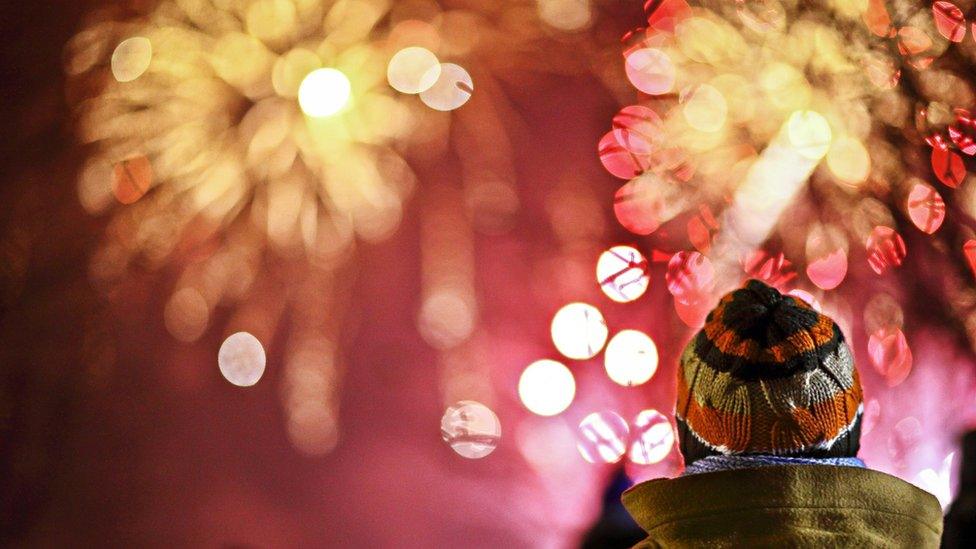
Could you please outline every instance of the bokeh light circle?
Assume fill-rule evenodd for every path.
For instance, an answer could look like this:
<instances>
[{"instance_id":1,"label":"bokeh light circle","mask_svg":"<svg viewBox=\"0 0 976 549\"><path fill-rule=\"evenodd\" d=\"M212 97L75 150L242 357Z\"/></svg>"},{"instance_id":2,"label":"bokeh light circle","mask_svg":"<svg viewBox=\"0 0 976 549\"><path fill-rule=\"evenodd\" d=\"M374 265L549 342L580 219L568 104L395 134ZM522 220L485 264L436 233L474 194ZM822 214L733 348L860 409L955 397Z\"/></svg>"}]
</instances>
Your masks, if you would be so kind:
<instances>
[{"instance_id":1,"label":"bokeh light circle","mask_svg":"<svg viewBox=\"0 0 976 549\"><path fill-rule=\"evenodd\" d=\"M848 267L848 261L846 252L842 249L837 249L810 262L807 267L807 274L811 281L822 289L827 290L835 288L842 282L846 275Z\"/></svg>"},{"instance_id":2,"label":"bokeh light circle","mask_svg":"<svg viewBox=\"0 0 976 549\"><path fill-rule=\"evenodd\" d=\"M656 410L650 409L639 412L633 423L632 438L628 454L629 461L642 465L648 465L658 463L664 459L672 450L675 438L673 426L667 417Z\"/></svg>"},{"instance_id":3,"label":"bokeh light circle","mask_svg":"<svg viewBox=\"0 0 976 549\"><path fill-rule=\"evenodd\" d=\"M321 60L315 53L307 49L299 48L294 48L278 58L275 62L272 71L272 85L276 93L283 97L296 97L302 81L311 72L321 67Z\"/></svg>"},{"instance_id":4,"label":"bokeh light circle","mask_svg":"<svg viewBox=\"0 0 976 549\"><path fill-rule=\"evenodd\" d=\"M416 46L412 46L400 50L392 57L387 67L387 79L392 88L403 93L412 94L417 94L425 91L432 87L441 75L441 65L436 55L426 48Z\"/></svg>"},{"instance_id":5,"label":"bokeh light circle","mask_svg":"<svg viewBox=\"0 0 976 549\"><path fill-rule=\"evenodd\" d=\"M903 309L896 299L891 295L883 291L872 296L865 305L862 313L865 332L872 333L882 328L889 327L902 328L904 325L904 313Z\"/></svg>"},{"instance_id":6,"label":"bokeh light circle","mask_svg":"<svg viewBox=\"0 0 976 549\"><path fill-rule=\"evenodd\" d=\"M660 226L661 222L658 212L661 208L660 203L638 185L633 182L628 182L620 187L615 194L614 201L614 213L617 220L623 227L634 234L643 235L651 234Z\"/></svg>"},{"instance_id":7,"label":"bokeh light circle","mask_svg":"<svg viewBox=\"0 0 976 549\"><path fill-rule=\"evenodd\" d=\"M607 344L604 356L604 362L606 371L611 380L622 386L633 386L640 385L650 380L656 371L659 359L657 348L653 340L640 330L622 330L613 336Z\"/></svg>"},{"instance_id":8,"label":"bokeh light circle","mask_svg":"<svg viewBox=\"0 0 976 549\"><path fill-rule=\"evenodd\" d=\"M634 87L643 92L652 95L660 95L670 92L673 88L676 76L675 67L667 53L659 49L653 48L642 48L627 53L625 61L625 71L628 79Z\"/></svg>"},{"instance_id":9,"label":"bokeh light circle","mask_svg":"<svg viewBox=\"0 0 976 549\"><path fill-rule=\"evenodd\" d=\"M894 229L886 226L876 226L872 231L866 243L869 265L874 272L880 275L890 268L900 266L907 254L907 250L904 240Z\"/></svg>"},{"instance_id":10,"label":"bokeh light circle","mask_svg":"<svg viewBox=\"0 0 976 549\"><path fill-rule=\"evenodd\" d=\"M675 312L681 321L689 327L697 329L702 326L708 313L711 309L713 304L704 296L700 296L693 300L684 302L676 298L673 303Z\"/></svg>"},{"instance_id":11,"label":"bokeh light circle","mask_svg":"<svg viewBox=\"0 0 976 549\"><path fill-rule=\"evenodd\" d=\"M807 264L806 272L809 279L818 287L824 290L830 290L837 287L845 279L848 269L847 238L843 231L832 225L816 225L808 232L805 248Z\"/></svg>"},{"instance_id":12,"label":"bokeh light circle","mask_svg":"<svg viewBox=\"0 0 976 549\"><path fill-rule=\"evenodd\" d=\"M941 0L933 3L932 7L934 23L940 34L947 39L953 42L961 42L965 36L966 32L966 19L962 10L953 3L945 0Z\"/></svg>"},{"instance_id":13,"label":"bokeh light circle","mask_svg":"<svg viewBox=\"0 0 976 549\"><path fill-rule=\"evenodd\" d=\"M594 306L584 303L577 302L568 304L560 309L554 316L551 325L551 336L557 350L567 358L579 360L591 358L600 352L606 342L608 335L608 329L602 313Z\"/></svg>"},{"instance_id":14,"label":"bokeh light circle","mask_svg":"<svg viewBox=\"0 0 976 549\"><path fill-rule=\"evenodd\" d=\"M496 414L486 406L476 401L464 400L456 403L447 409L441 419L441 436L457 454L469 459L479 459L491 454L497 446L501 435L501 425Z\"/></svg>"},{"instance_id":15,"label":"bokeh light circle","mask_svg":"<svg viewBox=\"0 0 976 549\"><path fill-rule=\"evenodd\" d=\"M786 23L786 12L783 6L776 0L737 0L736 5L736 12L743 24L750 29L758 33L765 33L770 31L782 29Z\"/></svg>"},{"instance_id":16,"label":"bokeh light circle","mask_svg":"<svg viewBox=\"0 0 976 549\"><path fill-rule=\"evenodd\" d=\"M801 300L811 306L815 310L822 313L822 306L815 296L806 290L798 289L792 289L786 294Z\"/></svg>"},{"instance_id":17,"label":"bokeh light circle","mask_svg":"<svg viewBox=\"0 0 976 549\"><path fill-rule=\"evenodd\" d=\"M909 416L901 419L888 432L887 444L888 454L897 459L903 459L912 453L926 434L921 422L915 416Z\"/></svg>"},{"instance_id":18,"label":"bokeh light circle","mask_svg":"<svg viewBox=\"0 0 976 549\"><path fill-rule=\"evenodd\" d=\"M418 328L422 337L432 346L439 349L448 349L456 346L469 337L475 327L476 322L474 306L464 293L451 288L444 288L432 292L423 299L417 322Z\"/></svg>"},{"instance_id":19,"label":"bokeh light circle","mask_svg":"<svg viewBox=\"0 0 976 549\"><path fill-rule=\"evenodd\" d=\"M591 8L589 0L537 0L538 10L540 19L554 28L565 31L577 31L586 27L590 24L592 19Z\"/></svg>"},{"instance_id":20,"label":"bokeh light circle","mask_svg":"<svg viewBox=\"0 0 976 549\"><path fill-rule=\"evenodd\" d=\"M305 400L298 403L293 403L288 411L286 431L291 444L299 451L310 456L319 456L327 454L335 449L339 443L340 433L338 419L333 411L322 403L311 400Z\"/></svg>"},{"instance_id":21,"label":"bokeh light circle","mask_svg":"<svg viewBox=\"0 0 976 549\"><path fill-rule=\"evenodd\" d=\"M664 123L656 112L648 107L641 105L630 105L620 110L612 120L612 125L614 137L617 143L625 149L635 154L649 154L664 140Z\"/></svg>"},{"instance_id":22,"label":"bokeh light circle","mask_svg":"<svg viewBox=\"0 0 976 549\"><path fill-rule=\"evenodd\" d=\"M840 136L830 146L826 159L827 165L833 175L840 181L849 185L856 186L865 181L870 173L871 163L869 153L860 140L849 136Z\"/></svg>"},{"instance_id":23,"label":"bokeh light circle","mask_svg":"<svg viewBox=\"0 0 976 549\"><path fill-rule=\"evenodd\" d=\"M427 89L419 93L423 103L434 110L445 111L450 111L461 107L471 98L474 88L473 80L468 72L461 66L450 63L441 63L437 69L431 68L424 77L425 81L430 78L431 74L438 73L434 83Z\"/></svg>"},{"instance_id":24,"label":"bokeh light circle","mask_svg":"<svg viewBox=\"0 0 976 549\"><path fill-rule=\"evenodd\" d=\"M582 457L589 463L617 463L625 453L629 436L629 427L624 419L614 412L606 411L590 413L579 423L577 435L577 448Z\"/></svg>"},{"instance_id":25,"label":"bokeh light circle","mask_svg":"<svg viewBox=\"0 0 976 549\"><path fill-rule=\"evenodd\" d=\"M243 387L251 386L258 382L265 371L266 361L265 351L260 341L250 333L244 332L237 332L225 339L218 352L218 364L221 374L232 384Z\"/></svg>"},{"instance_id":26,"label":"bokeh light circle","mask_svg":"<svg viewBox=\"0 0 976 549\"><path fill-rule=\"evenodd\" d=\"M298 88L298 101L303 112L312 117L323 117L335 114L348 104L351 94L351 83L344 73L334 68L319 68L307 74Z\"/></svg>"},{"instance_id":27,"label":"bokeh light circle","mask_svg":"<svg viewBox=\"0 0 976 549\"><path fill-rule=\"evenodd\" d=\"M696 303L708 293L713 288L715 281L715 269L708 257L696 251L681 251L674 254L669 261L665 277L668 290L674 297L676 301L686 304Z\"/></svg>"},{"instance_id":28,"label":"bokeh light circle","mask_svg":"<svg viewBox=\"0 0 976 549\"><path fill-rule=\"evenodd\" d=\"M196 341L205 332L208 325L210 312L209 305L197 289L190 287L185 287L175 292L166 303L163 316L165 325L170 334L178 340L185 342Z\"/></svg>"},{"instance_id":29,"label":"bokeh light circle","mask_svg":"<svg viewBox=\"0 0 976 549\"><path fill-rule=\"evenodd\" d=\"M862 418L861 436L864 437L871 433L879 421L881 414L881 407L877 398L865 400Z\"/></svg>"},{"instance_id":30,"label":"bokeh light circle","mask_svg":"<svg viewBox=\"0 0 976 549\"><path fill-rule=\"evenodd\" d=\"M518 393L521 401L528 410L540 416L551 416L561 413L572 403L576 390L575 378L566 366L553 360L545 359L531 363L521 374L518 385Z\"/></svg>"},{"instance_id":31,"label":"bokeh light circle","mask_svg":"<svg viewBox=\"0 0 976 549\"><path fill-rule=\"evenodd\" d=\"M622 303L633 301L642 296L646 291L649 284L648 263L645 257L637 250L629 246L614 246L601 254L597 262L596 271L597 280L604 293L612 300Z\"/></svg>"},{"instance_id":32,"label":"bokeh light circle","mask_svg":"<svg viewBox=\"0 0 976 549\"><path fill-rule=\"evenodd\" d=\"M685 94L682 112L685 120L692 128L704 132L718 132L725 124L728 112L728 106L725 98L720 91L710 85L704 84Z\"/></svg>"},{"instance_id":33,"label":"bokeh light circle","mask_svg":"<svg viewBox=\"0 0 976 549\"><path fill-rule=\"evenodd\" d=\"M614 197L614 214L620 224L630 232L641 235L651 234L663 224L682 212L687 205L687 197L682 194L683 190L677 182L663 175L648 172L627 182L618 189Z\"/></svg>"},{"instance_id":34,"label":"bokeh light circle","mask_svg":"<svg viewBox=\"0 0 976 549\"><path fill-rule=\"evenodd\" d=\"M650 156L646 154L639 154L629 150L618 141L618 132L612 130L604 135L598 143L598 152L601 163L607 171L616 177L629 180L636 177L645 171L650 165Z\"/></svg>"},{"instance_id":35,"label":"bokeh light circle","mask_svg":"<svg viewBox=\"0 0 976 549\"><path fill-rule=\"evenodd\" d=\"M141 76L149 67L152 56L152 46L150 40L144 37L133 37L125 40L116 47L111 57L111 70L114 77L118 82L130 82Z\"/></svg>"},{"instance_id":36,"label":"bokeh light circle","mask_svg":"<svg viewBox=\"0 0 976 549\"><path fill-rule=\"evenodd\" d=\"M829 123L819 112L809 111L796 111L792 113L787 122L787 134L790 144L800 155L813 160L819 160L825 156L831 144L832 132Z\"/></svg>"},{"instance_id":37,"label":"bokeh light circle","mask_svg":"<svg viewBox=\"0 0 976 549\"><path fill-rule=\"evenodd\" d=\"M946 206L944 201L936 190L931 186L918 180L912 187L907 198L906 207L910 219L917 228L927 234L932 234L940 228L945 218L946 212Z\"/></svg>"},{"instance_id":38,"label":"bokeh light circle","mask_svg":"<svg viewBox=\"0 0 976 549\"><path fill-rule=\"evenodd\" d=\"M123 204L130 204L134 203L143 197L151 187L153 182L153 173L151 163L145 155L138 155L123 160L114 165L112 176L112 191L118 201Z\"/></svg>"},{"instance_id":39,"label":"bokeh light circle","mask_svg":"<svg viewBox=\"0 0 976 549\"><path fill-rule=\"evenodd\" d=\"M870 360L873 367L882 376L889 387L894 387L902 383L911 372L913 364L913 355L906 338L901 329L894 326L886 326L876 330L870 335L867 347Z\"/></svg>"},{"instance_id":40,"label":"bokeh light circle","mask_svg":"<svg viewBox=\"0 0 976 549\"><path fill-rule=\"evenodd\" d=\"M966 168L961 156L954 151L944 147L933 147L930 160L932 169L936 176L942 183L951 188L956 188L960 186L967 172Z\"/></svg>"}]
</instances>

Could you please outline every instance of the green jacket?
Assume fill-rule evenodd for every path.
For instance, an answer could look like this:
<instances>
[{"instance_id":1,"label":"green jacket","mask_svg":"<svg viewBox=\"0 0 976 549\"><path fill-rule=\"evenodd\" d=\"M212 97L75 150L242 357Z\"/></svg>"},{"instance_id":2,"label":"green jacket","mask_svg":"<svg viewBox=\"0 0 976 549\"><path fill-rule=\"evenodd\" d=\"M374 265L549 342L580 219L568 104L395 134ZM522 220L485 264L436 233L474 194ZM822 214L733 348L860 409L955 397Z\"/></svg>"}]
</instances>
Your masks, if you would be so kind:
<instances>
[{"instance_id":1,"label":"green jacket","mask_svg":"<svg viewBox=\"0 0 976 549\"><path fill-rule=\"evenodd\" d=\"M636 485L623 494L624 506L649 536L636 548L673 547L872 547L938 548L942 529L942 511L934 496L894 476L864 468L821 465L783 465L696 474L672 479L656 479Z\"/></svg>"}]
</instances>

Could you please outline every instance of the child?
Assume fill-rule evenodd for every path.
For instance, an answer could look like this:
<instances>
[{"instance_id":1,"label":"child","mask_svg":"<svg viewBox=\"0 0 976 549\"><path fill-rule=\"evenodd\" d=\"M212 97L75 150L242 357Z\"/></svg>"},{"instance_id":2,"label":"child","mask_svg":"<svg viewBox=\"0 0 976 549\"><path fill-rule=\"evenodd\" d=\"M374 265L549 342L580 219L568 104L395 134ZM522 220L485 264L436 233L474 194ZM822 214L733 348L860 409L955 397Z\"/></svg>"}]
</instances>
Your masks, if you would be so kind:
<instances>
[{"instance_id":1,"label":"child","mask_svg":"<svg viewBox=\"0 0 976 549\"><path fill-rule=\"evenodd\" d=\"M938 547L942 528L942 513L937 498L895 477L865 468L857 457L863 396L851 353L837 324L799 299L785 295L755 279L744 287L724 296L683 353L678 374L676 416L681 451L687 466L682 477L644 482L623 493L624 504L649 537L636 547L760 547Z\"/></svg>"}]
</instances>

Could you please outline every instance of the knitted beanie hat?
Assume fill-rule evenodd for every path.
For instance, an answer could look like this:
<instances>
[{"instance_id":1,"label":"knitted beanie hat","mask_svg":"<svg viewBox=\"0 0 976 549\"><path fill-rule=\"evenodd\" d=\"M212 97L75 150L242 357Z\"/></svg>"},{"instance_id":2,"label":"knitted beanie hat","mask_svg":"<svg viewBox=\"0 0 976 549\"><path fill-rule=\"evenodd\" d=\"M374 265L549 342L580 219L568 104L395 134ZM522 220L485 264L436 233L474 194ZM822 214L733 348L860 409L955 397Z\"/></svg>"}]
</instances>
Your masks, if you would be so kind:
<instances>
[{"instance_id":1,"label":"knitted beanie hat","mask_svg":"<svg viewBox=\"0 0 976 549\"><path fill-rule=\"evenodd\" d=\"M709 455L754 454L817 457L854 457L859 447L862 390L851 353L838 326L828 317L819 313L801 299L783 295L760 281L750 280L745 286L724 296L682 354L678 377L676 413L681 451L687 464Z\"/></svg>"}]
</instances>

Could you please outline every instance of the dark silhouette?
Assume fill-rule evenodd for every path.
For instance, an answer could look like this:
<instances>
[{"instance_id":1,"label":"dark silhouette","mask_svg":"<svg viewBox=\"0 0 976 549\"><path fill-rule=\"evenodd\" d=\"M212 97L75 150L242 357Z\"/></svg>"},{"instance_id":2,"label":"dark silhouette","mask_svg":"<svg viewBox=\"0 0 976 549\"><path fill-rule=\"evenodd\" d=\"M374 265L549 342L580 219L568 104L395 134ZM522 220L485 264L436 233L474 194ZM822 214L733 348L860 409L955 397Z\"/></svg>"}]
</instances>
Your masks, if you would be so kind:
<instances>
[{"instance_id":1,"label":"dark silhouette","mask_svg":"<svg viewBox=\"0 0 976 549\"><path fill-rule=\"evenodd\" d=\"M949 549L976 547L976 431L970 431L963 438L959 488L957 497L951 505L945 519L944 530L941 547Z\"/></svg>"},{"instance_id":2,"label":"dark silhouette","mask_svg":"<svg viewBox=\"0 0 976 549\"><path fill-rule=\"evenodd\" d=\"M586 534L581 544L582 549L607 549L628 548L633 546L644 538L645 534L625 509L621 501L621 494L633 484L627 477L621 468L615 475L604 493L602 511L598 520Z\"/></svg>"}]
</instances>

